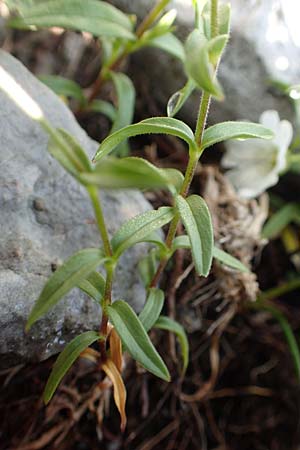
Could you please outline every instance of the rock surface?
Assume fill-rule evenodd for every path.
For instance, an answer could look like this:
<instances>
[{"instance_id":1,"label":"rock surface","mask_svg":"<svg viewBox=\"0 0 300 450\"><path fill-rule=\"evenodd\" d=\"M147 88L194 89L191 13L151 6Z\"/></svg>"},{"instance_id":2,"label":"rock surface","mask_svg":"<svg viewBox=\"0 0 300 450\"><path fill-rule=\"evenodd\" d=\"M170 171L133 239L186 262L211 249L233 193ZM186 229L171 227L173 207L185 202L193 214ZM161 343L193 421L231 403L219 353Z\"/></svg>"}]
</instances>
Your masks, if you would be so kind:
<instances>
[{"instance_id":1,"label":"rock surface","mask_svg":"<svg viewBox=\"0 0 300 450\"><path fill-rule=\"evenodd\" d=\"M76 334L98 326L101 315L98 306L83 294L74 290L43 319L36 323L28 335L23 334L26 318L43 285L54 268L77 250L87 247L97 247L100 243L92 209L84 189L75 182L47 152L47 135L12 102L5 94L0 91L0 134L1 138L0 157L0 352L0 366L5 367L25 361L41 360L57 352ZM55 126L63 127L77 139L92 157L98 144L91 140L76 122L72 114L59 98L27 71L25 67L9 54L0 50L0 64L40 105L48 119ZM140 245L125 253L117 271L114 297L126 299L136 310L142 309L145 293L138 276L137 262L145 252L145 247ZM122 192L113 191L102 194L103 206L109 230L111 234L128 218L150 208L149 204L140 193L132 191Z\"/></svg>"},{"instance_id":2,"label":"rock surface","mask_svg":"<svg viewBox=\"0 0 300 450\"><path fill-rule=\"evenodd\" d=\"M212 105L210 116L210 122L217 122L227 120L246 119L257 121L261 113L267 109L277 109L283 118L293 119L293 112L291 106L287 98L283 96L270 85L269 79L282 80L289 83L298 84L300 77L300 67L298 63L300 56L300 50L296 41L292 39L291 32L295 26L291 21L293 13L293 2L277 0L263 0L259 1L231 0L232 10L232 28L230 41L221 63L219 73L219 78L225 92L226 97L224 102L217 102ZM161 108L161 112L165 114L167 102L170 96L184 85L186 79L180 63L161 51L154 49L143 49L131 58L131 76L143 84L147 83L147 92L151 93ZM190 3L183 0L174 0L170 4L178 10L177 23L177 34L184 39L193 27L193 11ZM111 0L114 5L129 13L136 13L140 20L152 6L154 2L147 0ZM196 117L199 99L198 92L183 109L181 115L186 121L193 125Z\"/></svg>"}]
</instances>

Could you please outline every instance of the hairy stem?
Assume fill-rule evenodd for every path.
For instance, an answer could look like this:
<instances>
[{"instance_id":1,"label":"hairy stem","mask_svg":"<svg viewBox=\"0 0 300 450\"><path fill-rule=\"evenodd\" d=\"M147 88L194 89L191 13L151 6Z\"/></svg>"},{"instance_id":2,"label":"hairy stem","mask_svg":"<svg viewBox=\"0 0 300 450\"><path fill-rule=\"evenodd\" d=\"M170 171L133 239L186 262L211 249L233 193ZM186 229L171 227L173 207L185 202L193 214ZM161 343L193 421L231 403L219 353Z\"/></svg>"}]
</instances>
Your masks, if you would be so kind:
<instances>
[{"instance_id":1,"label":"hairy stem","mask_svg":"<svg viewBox=\"0 0 300 450\"><path fill-rule=\"evenodd\" d=\"M101 204L99 199L98 192L97 188L94 186L88 186L87 190L90 196L93 207L95 214L96 219L98 228L102 239L104 251L107 257L111 257L112 255L112 251L110 243L110 241L105 223L104 217Z\"/></svg>"},{"instance_id":2,"label":"hairy stem","mask_svg":"<svg viewBox=\"0 0 300 450\"><path fill-rule=\"evenodd\" d=\"M195 135L195 139L200 151L196 154L190 151L188 164L187 166L183 183L180 193L184 198L187 196L201 153L201 146L203 137L203 133L205 128L211 100L210 94L203 92L200 103ZM211 36L214 37L218 35L218 0L211 0ZM175 238L180 217L178 213L176 213L170 225L166 239L166 246L170 249ZM150 284L150 287L154 287L158 284L160 277L168 263L169 257L165 256L161 260L154 276Z\"/></svg>"}]
</instances>

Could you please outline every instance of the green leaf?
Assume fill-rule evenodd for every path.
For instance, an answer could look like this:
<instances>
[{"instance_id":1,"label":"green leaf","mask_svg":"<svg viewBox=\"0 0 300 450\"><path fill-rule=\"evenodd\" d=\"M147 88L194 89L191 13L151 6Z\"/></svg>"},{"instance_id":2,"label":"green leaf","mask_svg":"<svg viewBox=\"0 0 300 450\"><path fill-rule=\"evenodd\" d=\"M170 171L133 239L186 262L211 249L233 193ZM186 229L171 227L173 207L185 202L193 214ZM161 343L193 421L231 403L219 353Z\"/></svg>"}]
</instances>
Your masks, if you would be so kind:
<instances>
[{"instance_id":1,"label":"green leaf","mask_svg":"<svg viewBox=\"0 0 300 450\"><path fill-rule=\"evenodd\" d=\"M26 327L27 330L43 315L45 314L61 300L69 291L75 287L100 265L106 260L101 249L88 248L80 251L71 256L65 263L56 270L48 280L45 285L29 316Z\"/></svg>"},{"instance_id":2,"label":"green leaf","mask_svg":"<svg viewBox=\"0 0 300 450\"><path fill-rule=\"evenodd\" d=\"M146 288L149 286L156 272L158 265L158 256L157 249L155 248L150 250L148 254L139 261L138 266L139 273Z\"/></svg>"},{"instance_id":3,"label":"green leaf","mask_svg":"<svg viewBox=\"0 0 300 450\"><path fill-rule=\"evenodd\" d=\"M101 299L103 298L105 287L105 280L103 276L99 273L94 271L95 272L91 272L87 278L80 281L77 285L78 289L79 288L88 295L96 301L96 303L100 303Z\"/></svg>"},{"instance_id":4,"label":"green leaf","mask_svg":"<svg viewBox=\"0 0 300 450\"><path fill-rule=\"evenodd\" d=\"M219 29L219 34L222 35L229 34L230 32L230 27L231 11L231 7L230 3L226 3L228 4L220 4L219 7L218 15Z\"/></svg>"},{"instance_id":5,"label":"green leaf","mask_svg":"<svg viewBox=\"0 0 300 450\"><path fill-rule=\"evenodd\" d=\"M27 28L31 26L50 28L55 26L68 29L89 32L96 36L107 36L131 40L135 40L135 36L132 32L132 24L129 18L119 10L111 5L103 1L93 0L85 0L83 3L82 0L52 0L48 1L44 1L22 10L23 17L12 18L9 22L10 26L16 28Z\"/></svg>"},{"instance_id":6,"label":"green leaf","mask_svg":"<svg viewBox=\"0 0 300 450\"><path fill-rule=\"evenodd\" d=\"M193 79L197 86L220 100L224 97L222 89L215 76L216 59L214 50L213 53L211 48L214 48L214 40L209 41L201 30L195 29L188 37L185 47L185 69L188 77ZM226 37L224 44L225 45L228 37ZM211 51L213 56L210 53Z\"/></svg>"},{"instance_id":7,"label":"green leaf","mask_svg":"<svg viewBox=\"0 0 300 450\"><path fill-rule=\"evenodd\" d=\"M184 48L180 40L172 33L169 33L153 38L145 43L149 46L158 48L170 54L179 60L183 62L185 57Z\"/></svg>"},{"instance_id":8,"label":"green leaf","mask_svg":"<svg viewBox=\"0 0 300 450\"><path fill-rule=\"evenodd\" d=\"M117 258L127 249L137 243L140 242L154 231L169 223L172 219L174 214L172 207L162 207L157 210L153 210L147 211L132 218L125 222L115 234L111 241L114 257Z\"/></svg>"},{"instance_id":9,"label":"green leaf","mask_svg":"<svg viewBox=\"0 0 300 450\"><path fill-rule=\"evenodd\" d=\"M157 352L149 338L142 324L133 310L126 302L119 300L108 307L108 313L109 317L116 329L118 334L126 348L133 358L143 366L147 370L165 381L170 381L170 376L168 370L160 356Z\"/></svg>"},{"instance_id":10,"label":"green leaf","mask_svg":"<svg viewBox=\"0 0 300 450\"><path fill-rule=\"evenodd\" d=\"M236 258L224 251L214 246L213 251L213 257L225 265L244 273L250 273L249 269L240 261Z\"/></svg>"},{"instance_id":11,"label":"green leaf","mask_svg":"<svg viewBox=\"0 0 300 450\"><path fill-rule=\"evenodd\" d=\"M204 132L202 144L202 150L222 141L233 139L246 139L255 138L268 139L272 139L274 136L273 132L269 129L259 124L248 122L233 122L229 121L214 125L206 129Z\"/></svg>"},{"instance_id":12,"label":"green leaf","mask_svg":"<svg viewBox=\"0 0 300 450\"><path fill-rule=\"evenodd\" d=\"M139 316L139 318L145 329L148 332L157 321L159 317L163 307L164 303L164 292L157 288L150 288L148 296L145 305Z\"/></svg>"},{"instance_id":13,"label":"green leaf","mask_svg":"<svg viewBox=\"0 0 300 450\"><path fill-rule=\"evenodd\" d=\"M300 352L298 344L291 326L286 318L279 309L271 305L262 304L258 309L263 309L270 312L275 319L277 320L281 327L284 334L290 350L294 363L296 375L300 382Z\"/></svg>"},{"instance_id":14,"label":"green leaf","mask_svg":"<svg viewBox=\"0 0 300 450\"><path fill-rule=\"evenodd\" d=\"M182 377L185 373L188 365L189 359L189 345L187 337L184 328L179 323L168 317L164 316L160 316L156 323L154 325L155 328L157 328L175 333L179 341L181 349L182 354L183 364Z\"/></svg>"},{"instance_id":15,"label":"green leaf","mask_svg":"<svg viewBox=\"0 0 300 450\"><path fill-rule=\"evenodd\" d=\"M134 136L148 134L167 134L176 136L186 141L189 146L196 151L197 147L194 140L194 136L192 130L183 122L173 118L161 117L154 117L126 127L110 135L102 142L94 158L94 162L104 157L117 147L122 141Z\"/></svg>"},{"instance_id":16,"label":"green leaf","mask_svg":"<svg viewBox=\"0 0 300 450\"><path fill-rule=\"evenodd\" d=\"M135 89L133 84L129 77L122 73L110 72L110 76L114 84L116 90L117 98L117 104L116 115L110 134L111 134L131 124L133 119L134 110L135 102ZM129 153L129 147L127 141L125 140L118 145L115 150L115 153L119 155L124 156Z\"/></svg>"},{"instance_id":17,"label":"green leaf","mask_svg":"<svg viewBox=\"0 0 300 450\"><path fill-rule=\"evenodd\" d=\"M183 88L172 95L168 101L167 108L167 113L168 117L172 117L176 115L180 110L188 99L194 90L195 88L195 84L193 80L189 79Z\"/></svg>"},{"instance_id":18,"label":"green leaf","mask_svg":"<svg viewBox=\"0 0 300 450\"><path fill-rule=\"evenodd\" d=\"M212 252L214 258L226 265L241 272L249 273L250 272L248 268L236 258L222 250L214 246ZM191 247L190 241L189 237L185 235L181 235L176 237L173 242L172 251L174 251L181 248L186 249L190 249Z\"/></svg>"},{"instance_id":19,"label":"green leaf","mask_svg":"<svg viewBox=\"0 0 300 450\"><path fill-rule=\"evenodd\" d=\"M90 105L89 104L88 110L91 111L105 115L109 120L113 122L116 118L117 113L115 107L110 103L109 102L98 99L95 100L94 99Z\"/></svg>"},{"instance_id":20,"label":"green leaf","mask_svg":"<svg viewBox=\"0 0 300 450\"><path fill-rule=\"evenodd\" d=\"M74 338L71 342L67 344L63 351L59 355L52 369L52 371L46 385L43 395L44 401L46 405L51 399L63 377L83 351L93 343L102 338L99 334L93 331L87 331Z\"/></svg>"},{"instance_id":21,"label":"green leaf","mask_svg":"<svg viewBox=\"0 0 300 450\"><path fill-rule=\"evenodd\" d=\"M213 241L213 232L210 214L207 206L204 200L200 196L192 195L185 200L181 195L176 198L176 204L181 218L191 242L191 249L196 270L199 275L207 276L209 273L212 261Z\"/></svg>"},{"instance_id":22,"label":"green leaf","mask_svg":"<svg viewBox=\"0 0 300 450\"><path fill-rule=\"evenodd\" d=\"M271 217L265 225L262 232L262 237L269 239L273 238L279 235L284 228L293 221L300 222L300 205L296 203L290 203L284 206L271 216Z\"/></svg>"},{"instance_id":23,"label":"green leaf","mask_svg":"<svg viewBox=\"0 0 300 450\"><path fill-rule=\"evenodd\" d=\"M86 100L82 89L79 84L73 81L60 76L54 75L43 75L38 78L51 89L59 96L71 97L78 101L82 105L86 104Z\"/></svg>"},{"instance_id":24,"label":"green leaf","mask_svg":"<svg viewBox=\"0 0 300 450\"><path fill-rule=\"evenodd\" d=\"M54 134L50 135L50 141L49 139L48 149L52 156L70 173L77 179L81 172L89 172L92 170L90 162L85 152L77 141L63 129L56 129L58 130L53 130Z\"/></svg>"},{"instance_id":25,"label":"green leaf","mask_svg":"<svg viewBox=\"0 0 300 450\"><path fill-rule=\"evenodd\" d=\"M169 188L171 192L176 193L181 186L183 181L183 177L181 173L174 169L160 169L155 166L143 158L135 157L120 158L107 157L97 164L94 171L90 173L84 173L80 175L80 180L85 184L91 184L96 185L101 188L114 189L129 189L133 188L144 189L152 189Z\"/></svg>"}]
</instances>

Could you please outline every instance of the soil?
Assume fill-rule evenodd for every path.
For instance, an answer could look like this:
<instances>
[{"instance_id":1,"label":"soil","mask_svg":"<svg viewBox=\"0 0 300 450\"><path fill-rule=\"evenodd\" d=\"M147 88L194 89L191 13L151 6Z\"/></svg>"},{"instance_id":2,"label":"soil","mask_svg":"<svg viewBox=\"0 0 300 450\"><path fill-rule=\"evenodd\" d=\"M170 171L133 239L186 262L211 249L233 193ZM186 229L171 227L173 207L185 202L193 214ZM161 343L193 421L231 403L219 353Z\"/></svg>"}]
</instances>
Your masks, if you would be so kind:
<instances>
[{"instance_id":1,"label":"soil","mask_svg":"<svg viewBox=\"0 0 300 450\"><path fill-rule=\"evenodd\" d=\"M124 378L128 395L127 408L128 425L124 433L119 432L119 416L112 400L111 390L103 381L103 377L92 363L80 359L66 376L53 399L47 407L42 404L41 395L55 358L37 364L17 366L0 373L0 448L4 450L100 450L160 450L298 450L300 445L300 408L299 385L295 372L292 357L281 328L268 312L252 310L251 302L258 292L258 286L264 290L278 285L296 271L281 241L263 242L256 229L237 245L237 239L242 240L246 218L258 219L260 229L265 217L266 207L264 201L246 203L237 198L218 170L218 162L222 149L215 149L214 156L205 157L204 167L197 172L191 191L204 195L213 210L213 217L216 224L216 239L220 241L225 233L230 235L229 249L247 264L251 264L256 276L243 277L216 264L207 280L195 276L188 253L182 251L178 253L160 283L167 293L166 313L176 318L187 329L190 346L190 363L184 380L180 376L180 350L172 336L160 331L151 332L151 336L170 370L172 381L168 385L145 372L127 357ZM65 43L71 33L55 35L45 32L31 33L9 32L2 46L17 56L36 74L46 70L73 78L85 87L93 80L100 64L98 46L93 39L82 47L80 58L75 61L68 56ZM162 167L168 166L184 170L187 158L186 149L172 138L153 137L153 139L135 139L132 143L134 154L142 155ZM298 291L272 300L286 316L297 337L300 327L300 318L297 301L300 295ZM96 115L77 117L91 136L99 141L104 137L98 131L108 129L107 120ZM277 190L287 201L294 200L294 190L288 188L295 178L286 178ZM161 113L152 98L147 111L137 109L135 120ZM171 199L163 192L146 194L155 207L168 203ZM106 97L112 96L108 89ZM231 227L225 227L232 220Z\"/></svg>"}]
</instances>

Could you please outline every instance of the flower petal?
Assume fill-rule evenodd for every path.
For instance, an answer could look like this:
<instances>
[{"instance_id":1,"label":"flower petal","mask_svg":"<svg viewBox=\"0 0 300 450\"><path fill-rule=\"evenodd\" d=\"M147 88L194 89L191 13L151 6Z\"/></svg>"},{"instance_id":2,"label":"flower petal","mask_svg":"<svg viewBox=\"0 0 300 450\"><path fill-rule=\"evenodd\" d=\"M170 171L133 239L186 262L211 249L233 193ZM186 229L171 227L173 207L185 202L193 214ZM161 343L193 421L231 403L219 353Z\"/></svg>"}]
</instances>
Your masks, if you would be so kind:
<instances>
[{"instance_id":1,"label":"flower petal","mask_svg":"<svg viewBox=\"0 0 300 450\"><path fill-rule=\"evenodd\" d=\"M275 110L265 110L261 115L259 121L262 125L266 127L271 129L275 134L278 132L278 127L280 122L280 118L278 112Z\"/></svg>"}]
</instances>

